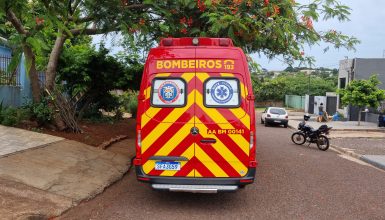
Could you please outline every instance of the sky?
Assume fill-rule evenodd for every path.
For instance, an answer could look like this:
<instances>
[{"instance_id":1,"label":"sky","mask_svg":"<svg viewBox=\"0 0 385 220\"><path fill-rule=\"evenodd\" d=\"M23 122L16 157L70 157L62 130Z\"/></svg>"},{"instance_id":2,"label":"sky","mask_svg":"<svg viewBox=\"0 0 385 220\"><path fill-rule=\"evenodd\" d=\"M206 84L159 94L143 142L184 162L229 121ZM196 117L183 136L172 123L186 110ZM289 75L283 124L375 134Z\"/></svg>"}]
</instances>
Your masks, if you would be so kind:
<instances>
[{"instance_id":1,"label":"sky","mask_svg":"<svg viewBox=\"0 0 385 220\"><path fill-rule=\"evenodd\" d=\"M356 51L349 51L342 48L338 49L330 48L329 52L324 53L323 50L327 44L315 45L311 48L305 48L304 53L309 56L313 56L316 60L315 67L338 68L340 60L347 58L383 58L385 54L385 1L381 0L340 0L341 3L347 5L352 9L349 21L341 23L337 20L322 21L313 24L316 30L326 30L335 29L347 35L354 36L362 42L356 46ZM288 65L276 59L270 60L257 54L253 54L252 56L256 62L260 64L264 68L271 70L284 70ZM297 0L297 2L305 4L310 2L307 0Z\"/></svg>"},{"instance_id":2,"label":"sky","mask_svg":"<svg viewBox=\"0 0 385 220\"><path fill-rule=\"evenodd\" d=\"M331 20L325 21L321 20L317 23L313 23L316 30L326 30L335 29L347 35L354 36L362 42L356 46L356 51L349 51L343 48L337 49L330 47L329 51L324 54L323 49L327 46L326 44L314 45L311 48L307 47L304 51L305 55L312 56L316 59L315 67L336 68L338 69L339 61L346 58L383 58L385 54L385 0L340 0L341 3L348 6L352 9L350 17L350 21L342 22L342 23L337 20ZM288 65L280 61L280 58L270 60L262 55L256 54L252 54L253 59L264 68L268 69L270 71L275 70L279 71L285 69ZM297 0L297 2L304 4L308 4L310 0ZM105 45L111 48L112 51L119 51L119 48L109 45ZM102 38L99 36L94 38L93 42L96 44ZM293 66L299 66L297 64Z\"/></svg>"}]
</instances>

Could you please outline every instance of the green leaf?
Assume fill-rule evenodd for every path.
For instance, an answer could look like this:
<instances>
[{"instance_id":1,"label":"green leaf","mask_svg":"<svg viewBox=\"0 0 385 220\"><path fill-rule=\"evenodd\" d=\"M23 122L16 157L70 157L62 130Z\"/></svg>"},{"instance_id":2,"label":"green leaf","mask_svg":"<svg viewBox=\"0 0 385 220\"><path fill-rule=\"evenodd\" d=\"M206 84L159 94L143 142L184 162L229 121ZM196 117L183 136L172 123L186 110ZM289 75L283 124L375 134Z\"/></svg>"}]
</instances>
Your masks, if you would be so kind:
<instances>
[{"instance_id":1,"label":"green leaf","mask_svg":"<svg viewBox=\"0 0 385 220\"><path fill-rule=\"evenodd\" d=\"M7 72L10 73L14 72L17 68L19 64L21 59L22 53L21 51L16 51L16 53L12 55L11 61L7 68Z\"/></svg>"}]
</instances>

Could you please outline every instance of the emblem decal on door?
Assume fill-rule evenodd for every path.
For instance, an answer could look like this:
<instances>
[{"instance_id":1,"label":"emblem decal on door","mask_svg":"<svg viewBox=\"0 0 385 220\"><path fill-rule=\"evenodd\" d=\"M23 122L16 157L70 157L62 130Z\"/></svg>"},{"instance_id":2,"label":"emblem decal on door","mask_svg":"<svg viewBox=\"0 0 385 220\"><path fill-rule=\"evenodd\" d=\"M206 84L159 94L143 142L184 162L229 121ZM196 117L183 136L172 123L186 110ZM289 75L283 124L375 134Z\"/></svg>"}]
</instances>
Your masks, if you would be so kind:
<instances>
[{"instance_id":1,"label":"emblem decal on door","mask_svg":"<svg viewBox=\"0 0 385 220\"><path fill-rule=\"evenodd\" d=\"M180 93L180 89L176 83L172 81L165 81L159 86L158 91L159 99L164 103L169 104L175 102L178 98Z\"/></svg>"},{"instance_id":2,"label":"emblem decal on door","mask_svg":"<svg viewBox=\"0 0 385 220\"><path fill-rule=\"evenodd\" d=\"M228 82L224 81L218 81L212 86L211 91L211 95L214 101L221 104L224 104L230 101L233 95L233 90L231 86Z\"/></svg>"}]
</instances>

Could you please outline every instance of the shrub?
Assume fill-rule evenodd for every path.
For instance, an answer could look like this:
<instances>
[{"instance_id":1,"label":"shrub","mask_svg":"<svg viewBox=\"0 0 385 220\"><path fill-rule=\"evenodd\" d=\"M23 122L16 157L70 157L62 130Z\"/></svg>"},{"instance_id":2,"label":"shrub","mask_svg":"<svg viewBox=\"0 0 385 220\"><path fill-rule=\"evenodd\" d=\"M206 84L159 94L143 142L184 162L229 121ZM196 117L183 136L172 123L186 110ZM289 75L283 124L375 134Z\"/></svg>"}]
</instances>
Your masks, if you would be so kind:
<instances>
[{"instance_id":1,"label":"shrub","mask_svg":"<svg viewBox=\"0 0 385 220\"><path fill-rule=\"evenodd\" d=\"M39 125L45 124L51 121L53 117L53 111L48 105L49 97L42 97L40 102L36 103L31 103L25 106L24 108L29 110L31 115L31 119L35 120L37 121Z\"/></svg>"},{"instance_id":2,"label":"shrub","mask_svg":"<svg viewBox=\"0 0 385 220\"><path fill-rule=\"evenodd\" d=\"M8 107L4 108L1 104L0 111L0 124L7 126L14 126L18 124L22 121L28 119L29 115L28 110L21 108Z\"/></svg>"},{"instance_id":3,"label":"shrub","mask_svg":"<svg viewBox=\"0 0 385 220\"><path fill-rule=\"evenodd\" d=\"M137 111L138 102L137 99L138 92L136 91L126 91L126 92L119 96L119 102L122 107L124 111L132 114L132 117L136 117Z\"/></svg>"}]
</instances>

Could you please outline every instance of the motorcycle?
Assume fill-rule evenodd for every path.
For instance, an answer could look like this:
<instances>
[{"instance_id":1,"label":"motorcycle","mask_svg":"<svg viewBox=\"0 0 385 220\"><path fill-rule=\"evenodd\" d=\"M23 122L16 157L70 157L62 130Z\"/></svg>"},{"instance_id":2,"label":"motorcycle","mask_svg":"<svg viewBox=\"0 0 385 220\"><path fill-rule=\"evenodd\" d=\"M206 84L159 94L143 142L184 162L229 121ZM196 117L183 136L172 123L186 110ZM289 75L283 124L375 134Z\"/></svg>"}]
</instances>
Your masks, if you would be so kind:
<instances>
[{"instance_id":1,"label":"motorcycle","mask_svg":"<svg viewBox=\"0 0 385 220\"><path fill-rule=\"evenodd\" d=\"M309 144L308 146L312 143L316 143L319 150L326 151L329 147L329 140L327 136L332 128L333 127L329 127L326 125L322 125L317 129L315 129L309 125L306 124L306 120L307 122L311 116L304 115L304 121L301 122L298 126L298 131L292 134L291 138L292 142L298 145L302 145L306 142L310 143Z\"/></svg>"}]
</instances>

